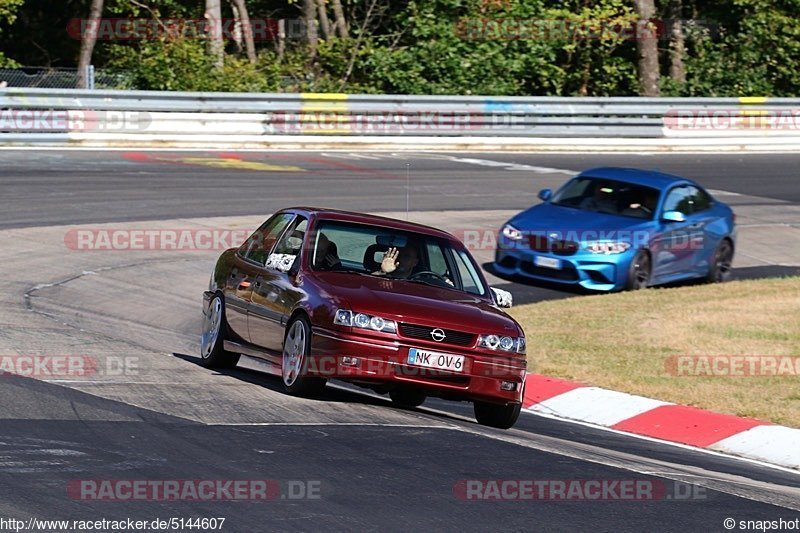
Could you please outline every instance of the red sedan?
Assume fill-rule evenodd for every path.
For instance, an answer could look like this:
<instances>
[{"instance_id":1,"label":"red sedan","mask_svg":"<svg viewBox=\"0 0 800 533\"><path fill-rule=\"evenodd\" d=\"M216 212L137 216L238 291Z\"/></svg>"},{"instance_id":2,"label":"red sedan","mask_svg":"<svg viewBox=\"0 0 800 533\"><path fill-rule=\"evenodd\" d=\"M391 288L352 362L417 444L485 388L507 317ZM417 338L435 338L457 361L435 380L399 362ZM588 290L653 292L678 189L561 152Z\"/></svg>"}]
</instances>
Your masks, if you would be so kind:
<instances>
[{"instance_id":1,"label":"red sedan","mask_svg":"<svg viewBox=\"0 0 800 533\"><path fill-rule=\"evenodd\" d=\"M293 208L278 212L263 224L241 247L227 250L219 258L204 297L204 323L201 344L203 366L228 368L237 364L241 353L263 359L281 377L287 394L308 395L319 393L329 379L341 379L390 395L393 402L404 407L417 407L429 396L473 402L476 419L481 424L503 428L511 428L519 416L526 373L525 338L520 325L499 308L510 307L510 294L488 286L479 267L461 242L448 233L429 227L372 215L307 208Z\"/></svg>"}]
</instances>

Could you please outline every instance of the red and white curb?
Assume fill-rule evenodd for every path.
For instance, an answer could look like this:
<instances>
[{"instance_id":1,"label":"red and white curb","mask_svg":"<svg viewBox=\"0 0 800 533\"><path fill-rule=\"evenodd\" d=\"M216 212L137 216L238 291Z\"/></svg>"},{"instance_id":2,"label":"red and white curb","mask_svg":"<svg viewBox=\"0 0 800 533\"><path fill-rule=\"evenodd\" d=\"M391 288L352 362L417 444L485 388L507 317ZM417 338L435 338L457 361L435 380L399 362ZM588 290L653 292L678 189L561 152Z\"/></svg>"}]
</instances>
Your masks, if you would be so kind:
<instances>
[{"instance_id":1,"label":"red and white curb","mask_svg":"<svg viewBox=\"0 0 800 533\"><path fill-rule=\"evenodd\" d=\"M528 374L526 381L523 409L534 413L583 422L616 430L748 458L800 471L800 430L771 424L760 420L738 417L590 386L537 374Z\"/></svg>"}]
</instances>

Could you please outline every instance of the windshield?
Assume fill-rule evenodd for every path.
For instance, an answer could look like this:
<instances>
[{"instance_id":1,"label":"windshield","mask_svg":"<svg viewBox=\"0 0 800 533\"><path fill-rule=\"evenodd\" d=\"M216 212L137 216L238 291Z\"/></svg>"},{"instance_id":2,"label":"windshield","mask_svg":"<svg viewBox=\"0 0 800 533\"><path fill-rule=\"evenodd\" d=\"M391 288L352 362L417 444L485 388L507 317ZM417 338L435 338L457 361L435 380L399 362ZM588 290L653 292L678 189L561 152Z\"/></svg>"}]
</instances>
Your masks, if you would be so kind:
<instances>
[{"instance_id":1,"label":"windshield","mask_svg":"<svg viewBox=\"0 0 800 533\"><path fill-rule=\"evenodd\" d=\"M470 255L463 248L454 246L450 241L425 234L406 232L378 226L331 221L320 221L312 238L311 269L319 271L343 271L420 283L486 296L487 290Z\"/></svg>"},{"instance_id":2,"label":"windshield","mask_svg":"<svg viewBox=\"0 0 800 533\"><path fill-rule=\"evenodd\" d=\"M556 193L551 201L552 204L593 212L644 219L651 219L656 209L660 192L654 188L615 180L586 177L580 177L572 180Z\"/></svg>"}]
</instances>

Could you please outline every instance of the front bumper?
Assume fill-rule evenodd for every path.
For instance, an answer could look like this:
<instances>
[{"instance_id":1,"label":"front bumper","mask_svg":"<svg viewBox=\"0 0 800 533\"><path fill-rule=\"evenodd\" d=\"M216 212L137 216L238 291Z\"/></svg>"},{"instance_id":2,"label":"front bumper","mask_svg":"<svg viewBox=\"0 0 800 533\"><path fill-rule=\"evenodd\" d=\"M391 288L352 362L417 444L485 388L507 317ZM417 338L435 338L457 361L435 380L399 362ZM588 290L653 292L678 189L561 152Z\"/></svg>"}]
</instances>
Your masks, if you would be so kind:
<instances>
[{"instance_id":1,"label":"front bumper","mask_svg":"<svg viewBox=\"0 0 800 533\"><path fill-rule=\"evenodd\" d=\"M524 250L497 250L493 269L503 276L517 276L537 280L576 286L595 291L612 291L624 286L629 266L636 251L632 249L623 253L606 255L580 251L568 256L554 254L550 252L536 252ZM550 263L557 260L559 268L537 264L544 261L536 258L543 258Z\"/></svg>"},{"instance_id":2,"label":"front bumper","mask_svg":"<svg viewBox=\"0 0 800 533\"><path fill-rule=\"evenodd\" d=\"M424 389L429 395L458 400L479 400L500 403L521 403L526 372L526 362L523 357L495 356L487 355L457 346L410 342L405 339L379 339L350 332L336 331L314 327L311 355L309 362L308 374L376 385L407 386ZM464 356L464 367L462 372L429 369L407 364L410 347ZM513 383L514 390L501 390L502 382Z\"/></svg>"}]
</instances>

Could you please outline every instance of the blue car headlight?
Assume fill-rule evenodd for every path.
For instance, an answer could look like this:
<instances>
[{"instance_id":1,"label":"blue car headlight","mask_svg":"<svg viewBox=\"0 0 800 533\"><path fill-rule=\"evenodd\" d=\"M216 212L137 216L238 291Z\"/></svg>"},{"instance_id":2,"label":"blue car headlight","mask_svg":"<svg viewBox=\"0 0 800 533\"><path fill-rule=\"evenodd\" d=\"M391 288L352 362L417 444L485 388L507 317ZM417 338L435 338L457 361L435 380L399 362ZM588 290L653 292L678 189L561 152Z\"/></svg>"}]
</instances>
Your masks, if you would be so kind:
<instances>
[{"instance_id":1,"label":"blue car headlight","mask_svg":"<svg viewBox=\"0 0 800 533\"><path fill-rule=\"evenodd\" d=\"M501 232L503 236L510 240L514 241L518 241L523 239L523 234L520 230L509 224L505 224L502 228Z\"/></svg>"},{"instance_id":2,"label":"blue car headlight","mask_svg":"<svg viewBox=\"0 0 800 533\"><path fill-rule=\"evenodd\" d=\"M587 241L584 246L585 249L594 254L599 254L610 255L623 253L631 248L631 243L620 241Z\"/></svg>"}]
</instances>

